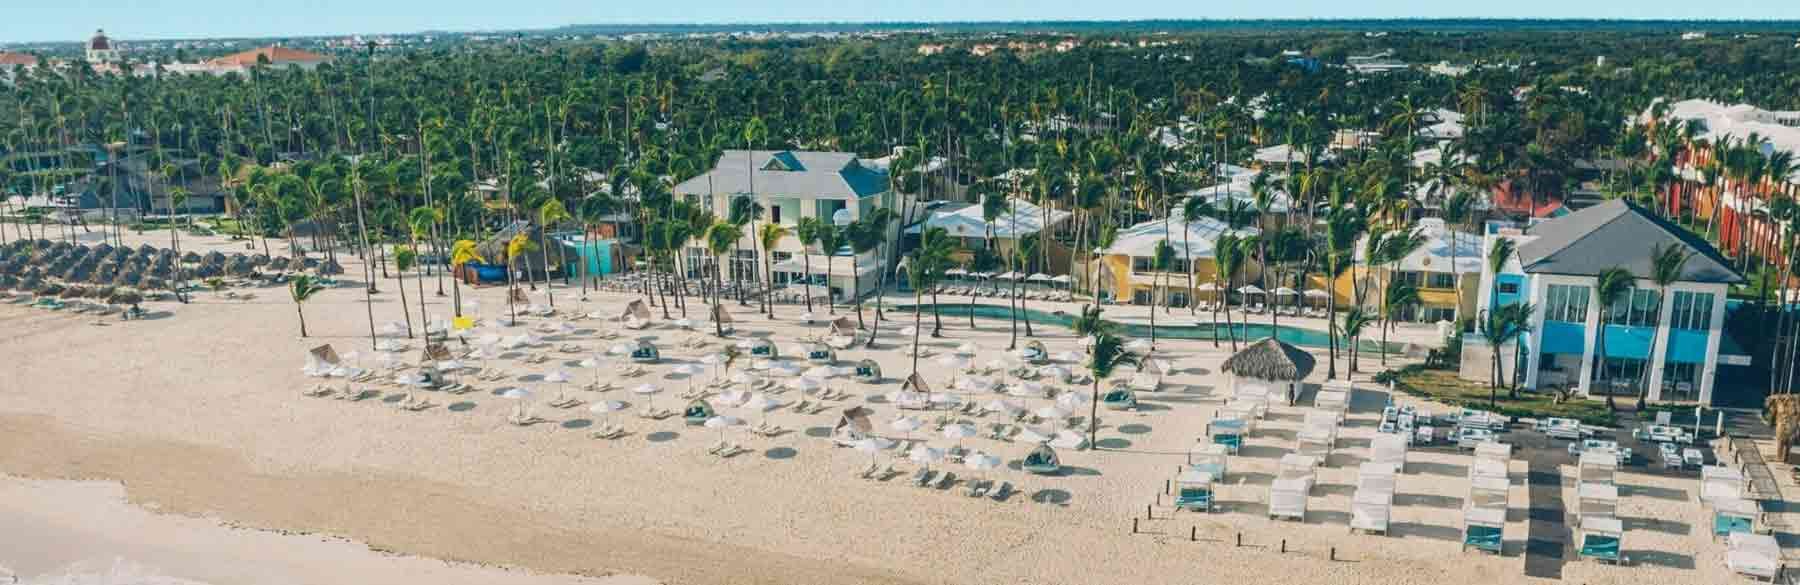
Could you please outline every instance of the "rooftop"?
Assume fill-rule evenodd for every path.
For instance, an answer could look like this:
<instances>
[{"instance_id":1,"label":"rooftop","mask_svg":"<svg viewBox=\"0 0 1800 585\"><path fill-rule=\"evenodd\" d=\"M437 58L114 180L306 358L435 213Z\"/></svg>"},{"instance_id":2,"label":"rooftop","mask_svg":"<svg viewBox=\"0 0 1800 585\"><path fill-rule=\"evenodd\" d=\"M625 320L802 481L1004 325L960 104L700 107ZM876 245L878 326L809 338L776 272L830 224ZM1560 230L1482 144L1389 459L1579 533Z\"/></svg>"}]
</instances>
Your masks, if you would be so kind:
<instances>
[{"instance_id":1,"label":"rooftop","mask_svg":"<svg viewBox=\"0 0 1800 585\"><path fill-rule=\"evenodd\" d=\"M1608 201L1535 226L1527 232L1535 238L1520 245L1517 251L1518 260L1525 272L1593 276L1613 267L1625 268L1640 278L1647 278L1652 272L1652 249L1657 246L1682 245L1692 255L1686 263L1680 279L1684 282L1720 283L1742 283L1745 279L1731 268L1731 263L1700 237L1663 219L1634 204L1621 199Z\"/></svg>"},{"instance_id":2,"label":"rooftop","mask_svg":"<svg viewBox=\"0 0 1800 585\"><path fill-rule=\"evenodd\" d=\"M332 59L328 56L296 49L278 46L266 46L216 58L208 62L209 65L220 66L226 66L233 65L247 67L256 65L259 61L259 57L266 57L271 64L300 63L324 63Z\"/></svg>"},{"instance_id":3,"label":"rooftop","mask_svg":"<svg viewBox=\"0 0 1800 585\"><path fill-rule=\"evenodd\" d=\"M854 153L811 151L763 151L725 150L712 170L683 182L673 189L676 194L751 193L753 181L755 193L767 196L798 196L820 198L856 199L885 193L889 187L887 173L864 165Z\"/></svg>"}]
</instances>

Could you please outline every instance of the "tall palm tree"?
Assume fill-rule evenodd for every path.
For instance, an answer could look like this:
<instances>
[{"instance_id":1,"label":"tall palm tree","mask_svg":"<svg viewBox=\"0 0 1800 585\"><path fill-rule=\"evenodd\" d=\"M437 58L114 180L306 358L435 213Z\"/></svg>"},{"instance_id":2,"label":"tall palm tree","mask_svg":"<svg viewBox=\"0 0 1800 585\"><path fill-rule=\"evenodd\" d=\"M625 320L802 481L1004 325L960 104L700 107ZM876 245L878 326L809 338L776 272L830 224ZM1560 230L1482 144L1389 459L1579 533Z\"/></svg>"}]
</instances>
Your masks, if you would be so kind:
<instances>
[{"instance_id":1,"label":"tall palm tree","mask_svg":"<svg viewBox=\"0 0 1800 585\"><path fill-rule=\"evenodd\" d=\"M746 175L748 184L750 207L742 219L750 224L750 233L759 233L754 221L760 216L763 207L756 191L754 181L756 169L754 168L755 146L767 137L768 127L761 117L753 116L747 121L742 130L742 137L746 146ZM761 301L769 318L773 319L773 296L766 291L761 297ZM734 205L733 214L734 220L739 219ZM752 265L752 281L757 272ZM754 249L752 257L761 257ZM767 282L765 286L772 288L773 282ZM757 243L753 239L753 246Z\"/></svg>"},{"instance_id":2,"label":"tall palm tree","mask_svg":"<svg viewBox=\"0 0 1800 585\"><path fill-rule=\"evenodd\" d=\"M1245 243L1251 240L1241 239L1231 233L1218 238L1215 243L1215 261L1217 268L1217 277L1223 302L1221 308L1225 312L1226 330L1233 352L1237 350L1237 336L1233 324L1228 299L1237 274L1241 270L1247 251Z\"/></svg>"},{"instance_id":3,"label":"tall palm tree","mask_svg":"<svg viewBox=\"0 0 1800 585\"><path fill-rule=\"evenodd\" d=\"M811 273L810 268L810 249L818 243L820 231L828 225L817 217L801 217L795 227L794 234L802 247L803 268L807 275L807 282L810 286ZM804 300L807 312L812 312L813 308L811 294L806 294Z\"/></svg>"},{"instance_id":4,"label":"tall palm tree","mask_svg":"<svg viewBox=\"0 0 1800 585\"><path fill-rule=\"evenodd\" d=\"M396 269L397 288L400 292L402 301L401 306L407 329L407 335L409 339L413 339L413 329L407 306L406 290L404 284L405 274L417 264L418 255L414 248L410 246L403 245L395 247L393 256ZM419 327L424 328L428 326L424 318L424 299L421 295L420 302L422 319ZM422 292L423 274L418 278Z\"/></svg>"},{"instance_id":5,"label":"tall palm tree","mask_svg":"<svg viewBox=\"0 0 1800 585\"><path fill-rule=\"evenodd\" d=\"M465 266L471 262L485 263L486 261L480 254L478 245L474 241L465 239L454 242L451 247L450 260L455 276L452 280L453 290L454 315L460 317L462 305L460 294L460 283L464 276Z\"/></svg>"},{"instance_id":6,"label":"tall palm tree","mask_svg":"<svg viewBox=\"0 0 1800 585\"><path fill-rule=\"evenodd\" d=\"M782 239L788 235L788 229L776 223L766 222L759 228L757 241L761 246L764 256L765 281L772 284L773 249ZM771 319L775 318L773 310L774 304L771 299L767 304L767 316ZM765 297L771 296L765 293Z\"/></svg>"},{"instance_id":7,"label":"tall palm tree","mask_svg":"<svg viewBox=\"0 0 1800 585\"><path fill-rule=\"evenodd\" d=\"M1490 384L1490 407L1495 407L1497 400L1497 390L1505 376L1501 348L1510 343L1514 343L1528 330L1534 309L1530 303L1512 303L1484 313L1486 321L1483 325L1483 329L1490 332L1488 335L1492 350L1492 362ZM1509 385L1509 399L1516 399L1516 385ZM1515 345L1513 362L1517 363L1520 347Z\"/></svg>"},{"instance_id":8,"label":"tall palm tree","mask_svg":"<svg viewBox=\"0 0 1800 585\"><path fill-rule=\"evenodd\" d=\"M1139 365L1140 359L1124 350L1122 339L1105 332L1095 336L1087 366L1092 380L1090 407L1090 416L1088 422L1089 431L1088 444L1094 444L1099 424L1097 416L1097 408L1100 401L1099 387L1102 380L1111 376L1115 368L1120 365Z\"/></svg>"},{"instance_id":9,"label":"tall palm tree","mask_svg":"<svg viewBox=\"0 0 1800 585\"><path fill-rule=\"evenodd\" d=\"M1667 302L1668 287L1680 279L1686 263L1691 256L1681 245L1675 243L1653 245L1649 278L1658 287L1657 304L1651 309L1653 315L1660 316L1661 303ZM1651 323L1650 352L1646 359L1636 405L1637 410L1642 411L1645 407L1645 403L1650 380L1650 371L1659 358L1655 354L1658 332L1665 323Z\"/></svg>"},{"instance_id":10,"label":"tall palm tree","mask_svg":"<svg viewBox=\"0 0 1800 585\"><path fill-rule=\"evenodd\" d=\"M1190 239L1192 231L1192 223L1198 218L1212 215L1212 205L1210 200L1202 196L1192 196L1185 200L1182 207L1183 222L1183 257L1187 264L1186 273L1190 315L1197 315L1197 310L1195 278L1195 263L1192 257Z\"/></svg>"},{"instance_id":11,"label":"tall palm tree","mask_svg":"<svg viewBox=\"0 0 1800 585\"><path fill-rule=\"evenodd\" d=\"M879 240L880 244L877 256L877 270L878 274L876 295L877 301L874 324L865 346L872 348L882 320L883 302L888 271L886 265L889 255L887 234L893 223L899 220L899 215L891 209L879 206L866 215L862 219L871 236Z\"/></svg>"},{"instance_id":12,"label":"tall palm tree","mask_svg":"<svg viewBox=\"0 0 1800 585\"><path fill-rule=\"evenodd\" d=\"M300 335L303 339L308 336L303 309L303 305L320 291L324 290L323 286L314 280L310 275L301 274L293 277L289 284L290 297L295 304L300 328Z\"/></svg>"},{"instance_id":13,"label":"tall palm tree","mask_svg":"<svg viewBox=\"0 0 1800 585\"><path fill-rule=\"evenodd\" d=\"M827 223L820 225L817 235L817 242L827 262L825 289L827 294L828 313L835 314L835 296L831 292L831 277L833 260L839 249L845 242L845 232L837 226ZM811 295L809 290L807 296Z\"/></svg>"},{"instance_id":14,"label":"tall palm tree","mask_svg":"<svg viewBox=\"0 0 1800 585\"><path fill-rule=\"evenodd\" d=\"M1167 273L1173 269L1175 260L1175 251L1166 238L1157 242L1153 255L1154 270L1159 273ZM1151 348L1155 349L1156 336L1155 319L1157 300L1154 285L1151 291L1151 300L1149 314Z\"/></svg>"},{"instance_id":15,"label":"tall palm tree","mask_svg":"<svg viewBox=\"0 0 1800 585\"><path fill-rule=\"evenodd\" d=\"M1621 267L1614 267L1602 271L1597 277L1594 292L1600 319L1597 335L1594 369L1594 378L1585 382L1592 384L1605 377L1607 325L1612 321L1612 305L1624 296L1629 307L1629 295L1636 278L1629 270ZM1609 410L1617 409L1612 392L1607 392L1607 403Z\"/></svg>"},{"instance_id":16,"label":"tall palm tree","mask_svg":"<svg viewBox=\"0 0 1800 585\"><path fill-rule=\"evenodd\" d=\"M725 263L726 255L730 253L742 237L741 228L729 222L718 221L708 228L705 234L706 245L708 249L715 257L715 264L713 272L715 291L722 290L722 273ZM716 336L725 337L721 322L715 320ZM723 307L723 298L714 299L719 305Z\"/></svg>"},{"instance_id":17,"label":"tall palm tree","mask_svg":"<svg viewBox=\"0 0 1800 585\"><path fill-rule=\"evenodd\" d=\"M428 249L430 238L434 228L442 219L442 212L436 208L420 206L414 209L408 215L407 222L414 250L421 250ZM426 307L424 287L424 276L422 273L417 281L422 326L430 328Z\"/></svg>"},{"instance_id":18,"label":"tall palm tree","mask_svg":"<svg viewBox=\"0 0 1800 585\"><path fill-rule=\"evenodd\" d=\"M1351 307L1344 312L1341 328L1346 341L1349 374L1354 374L1358 372L1359 340L1364 329L1375 321L1374 316L1370 315L1361 305Z\"/></svg>"},{"instance_id":19,"label":"tall palm tree","mask_svg":"<svg viewBox=\"0 0 1800 585\"><path fill-rule=\"evenodd\" d=\"M1418 289L1410 284L1399 283L1388 286L1384 291L1382 309L1385 316L1382 325L1382 348L1380 352L1382 365L1386 366L1388 332L1395 328L1395 323L1391 316L1405 307L1417 304L1420 300Z\"/></svg>"},{"instance_id":20,"label":"tall palm tree","mask_svg":"<svg viewBox=\"0 0 1800 585\"><path fill-rule=\"evenodd\" d=\"M508 304L511 323L517 324L516 309L516 298L521 292L517 285L514 275L518 268L518 260L537 246L530 240L526 232L520 231L513 236L507 243L505 248L508 280Z\"/></svg>"}]
</instances>

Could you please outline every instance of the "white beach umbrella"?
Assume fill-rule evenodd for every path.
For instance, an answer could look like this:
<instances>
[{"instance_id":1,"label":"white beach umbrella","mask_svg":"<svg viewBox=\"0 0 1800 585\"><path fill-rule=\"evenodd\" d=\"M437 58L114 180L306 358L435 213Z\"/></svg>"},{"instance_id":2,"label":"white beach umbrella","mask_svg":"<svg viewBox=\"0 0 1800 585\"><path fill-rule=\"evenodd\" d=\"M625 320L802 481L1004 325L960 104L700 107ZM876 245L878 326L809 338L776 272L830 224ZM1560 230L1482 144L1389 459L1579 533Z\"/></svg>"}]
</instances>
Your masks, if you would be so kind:
<instances>
[{"instance_id":1,"label":"white beach umbrella","mask_svg":"<svg viewBox=\"0 0 1800 585\"><path fill-rule=\"evenodd\" d=\"M824 382L816 378L802 376L791 379L785 384L788 388L800 391L804 393L814 391L820 388L824 387Z\"/></svg>"},{"instance_id":2,"label":"white beach umbrella","mask_svg":"<svg viewBox=\"0 0 1800 585\"><path fill-rule=\"evenodd\" d=\"M693 321L686 318L676 319L675 324L676 326L682 329L692 329L693 325Z\"/></svg>"},{"instance_id":3,"label":"white beach umbrella","mask_svg":"<svg viewBox=\"0 0 1800 585\"><path fill-rule=\"evenodd\" d=\"M1302 294L1309 298L1326 298L1330 296L1328 292L1318 289L1308 289Z\"/></svg>"},{"instance_id":4,"label":"white beach umbrella","mask_svg":"<svg viewBox=\"0 0 1800 585\"><path fill-rule=\"evenodd\" d=\"M920 420L914 417L908 416L903 416L894 420L889 423L890 429L904 433L909 441L911 433L922 427L924 423Z\"/></svg>"},{"instance_id":5,"label":"white beach umbrella","mask_svg":"<svg viewBox=\"0 0 1800 585\"><path fill-rule=\"evenodd\" d=\"M632 344L622 343L618 343L611 346L608 350L608 354L617 356L630 354L635 348Z\"/></svg>"},{"instance_id":6,"label":"white beach umbrella","mask_svg":"<svg viewBox=\"0 0 1800 585\"><path fill-rule=\"evenodd\" d=\"M817 378L822 380L837 376L839 372L836 368L825 366L816 366L806 369L801 375L809 378Z\"/></svg>"},{"instance_id":7,"label":"white beach umbrella","mask_svg":"<svg viewBox=\"0 0 1800 585\"><path fill-rule=\"evenodd\" d=\"M1054 358L1060 361L1075 363L1083 362L1086 358L1086 353L1070 350L1056 354Z\"/></svg>"},{"instance_id":8,"label":"white beach umbrella","mask_svg":"<svg viewBox=\"0 0 1800 585\"><path fill-rule=\"evenodd\" d=\"M968 356L972 356L980 351L978 346L971 342L965 342L956 347L956 353L959 355Z\"/></svg>"},{"instance_id":9,"label":"white beach umbrella","mask_svg":"<svg viewBox=\"0 0 1800 585\"><path fill-rule=\"evenodd\" d=\"M1041 443L1051 441L1054 437L1054 433L1048 433L1033 427L1025 426L1020 432L1018 438L1023 441L1034 443Z\"/></svg>"},{"instance_id":10,"label":"white beach umbrella","mask_svg":"<svg viewBox=\"0 0 1800 585\"><path fill-rule=\"evenodd\" d=\"M929 402L940 407L951 407L962 403L962 398L956 395L947 393L931 393L928 398Z\"/></svg>"},{"instance_id":11,"label":"white beach umbrella","mask_svg":"<svg viewBox=\"0 0 1800 585\"><path fill-rule=\"evenodd\" d=\"M947 425L942 432L944 437L956 441L958 446L960 447L962 439L973 437L978 435L978 431L973 425L962 423Z\"/></svg>"},{"instance_id":12,"label":"white beach umbrella","mask_svg":"<svg viewBox=\"0 0 1800 585\"><path fill-rule=\"evenodd\" d=\"M528 418L529 414L529 400L533 395L532 391L522 388L514 387L506 390L501 393L501 397L517 401L513 415L517 418Z\"/></svg>"},{"instance_id":13,"label":"white beach umbrella","mask_svg":"<svg viewBox=\"0 0 1800 585\"><path fill-rule=\"evenodd\" d=\"M959 357L955 355L945 354L933 360L938 364L954 371L962 371L968 368L972 362L965 358Z\"/></svg>"},{"instance_id":14,"label":"white beach umbrella","mask_svg":"<svg viewBox=\"0 0 1800 585\"><path fill-rule=\"evenodd\" d=\"M733 384L746 385L754 384L757 380L757 378L746 372L739 372L731 377L730 380Z\"/></svg>"},{"instance_id":15,"label":"white beach umbrella","mask_svg":"<svg viewBox=\"0 0 1800 585\"><path fill-rule=\"evenodd\" d=\"M805 312L800 315L800 319L805 322L809 324L813 322L816 318L815 314L811 312Z\"/></svg>"},{"instance_id":16,"label":"white beach umbrella","mask_svg":"<svg viewBox=\"0 0 1800 585\"><path fill-rule=\"evenodd\" d=\"M892 442L884 439L873 437L857 440L852 444L852 448L856 451L869 454L871 458L872 463L879 454L892 446Z\"/></svg>"},{"instance_id":17,"label":"white beach umbrella","mask_svg":"<svg viewBox=\"0 0 1800 585\"><path fill-rule=\"evenodd\" d=\"M571 379L569 375L565 372L558 370L550 372L544 376L544 381L548 383L553 383L558 385L558 397L562 397L565 393L566 385Z\"/></svg>"},{"instance_id":18,"label":"white beach umbrella","mask_svg":"<svg viewBox=\"0 0 1800 585\"><path fill-rule=\"evenodd\" d=\"M1045 406L1037 409L1034 412L1037 416L1054 421L1069 417L1069 411L1064 409L1059 406Z\"/></svg>"},{"instance_id":19,"label":"white beach umbrella","mask_svg":"<svg viewBox=\"0 0 1800 585\"><path fill-rule=\"evenodd\" d=\"M477 340L477 344L484 346L495 346L502 340L500 335L492 333L481 335Z\"/></svg>"},{"instance_id":20,"label":"white beach umbrella","mask_svg":"<svg viewBox=\"0 0 1800 585\"><path fill-rule=\"evenodd\" d=\"M1266 294L1265 290L1253 284L1238 287L1237 291L1241 294Z\"/></svg>"},{"instance_id":21,"label":"white beach umbrella","mask_svg":"<svg viewBox=\"0 0 1800 585\"><path fill-rule=\"evenodd\" d=\"M677 366L671 370L671 374L684 376L687 383L688 391L692 391L693 378L698 375L705 373L705 368L699 365L690 363Z\"/></svg>"},{"instance_id":22,"label":"white beach umbrella","mask_svg":"<svg viewBox=\"0 0 1800 585\"><path fill-rule=\"evenodd\" d=\"M1015 385L1009 394L1014 396L1036 398L1041 398L1046 396L1046 388L1043 384L1036 382L1028 381Z\"/></svg>"},{"instance_id":23,"label":"white beach umbrella","mask_svg":"<svg viewBox=\"0 0 1800 585\"><path fill-rule=\"evenodd\" d=\"M1068 413L1079 409L1090 404L1092 400L1089 395L1079 392L1065 392L1058 396L1056 400L1057 408L1065 412L1064 417Z\"/></svg>"},{"instance_id":24,"label":"white beach umbrella","mask_svg":"<svg viewBox=\"0 0 1800 585\"><path fill-rule=\"evenodd\" d=\"M738 406L743 404L751 397L751 393L747 390L735 389L720 392L718 399L719 405L732 406Z\"/></svg>"},{"instance_id":25,"label":"white beach umbrella","mask_svg":"<svg viewBox=\"0 0 1800 585\"><path fill-rule=\"evenodd\" d=\"M971 470L984 471L995 469L1002 465L1002 460L998 457L981 452L976 452L969 455L964 458L964 465Z\"/></svg>"},{"instance_id":26,"label":"white beach umbrella","mask_svg":"<svg viewBox=\"0 0 1800 585\"><path fill-rule=\"evenodd\" d=\"M754 411L765 413L779 407L783 404L764 393L756 393L749 398L744 404L744 408Z\"/></svg>"},{"instance_id":27,"label":"white beach umbrella","mask_svg":"<svg viewBox=\"0 0 1800 585\"><path fill-rule=\"evenodd\" d=\"M597 387L600 382L600 366L604 363L596 357L589 357L578 362L578 366L585 369L590 369L594 371L594 383Z\"/></svg>"},{"instance_id":28,"label":"white beach umbrella","mask_svg":"<svg viewBox=\"0 0 1800 585\"><path fill-rule=\"evenodd\" d=\"M1040 376L1060 381L1069 378L1071 374L1070 369L1062 366L1045 366L1039 370Z\"/></svg>"},{"instance_id":29,"label":"white beach umbrella","mask_svg":"<svg viewBox=\"0 0 1800 585\"><path fill-rule=\"evenodd\" d=\"M907 336L909 337L914 335L919 331L914 327L909 325L902 328L898 330L898 334L902 336Z\"/></svg>"},{"instance_id":30,"label":"white beach umbrella","mask_svg":"<svg viewBox=\"0 0 1800 585\"><path fill-rule=\"evenodd\" d=\"M608 400L594 403L589 407L589 411L593 413L603 415L603 422L610 420L610 413L625 409L624 402Z\"/></svg>"},{"instance_id":31,"label":"white beach umbrella","mask_svg":"<svg viewBox=\"0 0 1800 585\"><path fill-rule=\"evenodd\" d=\"M651 395L659 392L660 388L659 387L649 383L645 383L637 386L632 389L632 393L643 395Z\"/></svg>"},{"instance_id":32,"label":"white beach umbrella","mask_svg":"<svg viewBox=\"0 0 1800 585\"><path fill-rule=\"evenodd\" d=\"M792 377L801 375L799 367L785 362L772 364L769 369L769 374L784 377Z\"/></svg>"},{"instance_id":33,"label":"white beach umbrella","mask_svg":"<svg viewBox=\"0 0 1800 585\"><path fill-rule=\"evenodd\" d=\"M721 442L724 442L724 437L725 429L732 427L741 425L744 421L736 417L721 415L717 415L707 419L703 424L704 428L719 429Z\"/></svg>"},{"instance_id":34,"label":"white beach umbrella","mask_svg":"<svg viewBox=\"0 0 1800 585\"><path fill-rule=\"evenodd\" d=\"M1135 352L1144 352L1152 350L1152 343L1147 339L1136 339L1124 345L1124 350Z\"/></svg>"},{"instance_id":35,"label":"white beach umbrella","mask_svg":"<svg viewBox=\"0 0 1800 585\"><path fill-rule=\"evenodd\" d=\"M1274 293L1278 296L1291 296L1299 293L1294 289L1283 286L1274 290Z\"/></svg>"},{"instance_id":36,"label":"white beach umbrella","mask_svg":"<svg viewBox=\"0 0 1800 585\"><path fill-rule=\"evenodd\" d=\"M712 353L702 357L699 362L715 369L715 379L717 373L716 371L718 367L723 365L728 361L725 355L717 353Z\"/></svg>"},{"instance_id":37,"label":"white beach umbrella","mask_svg":"<svg viewBox=\"0 0 1800 585\"><path fill-rule=\"evenodd\" d=\"M932 464L943 461L945 455L944 450L938 448L923 446L918 446L911 450L909 457L910 460L923 466L928 470Z\"/></svg>"},{"instance_id":38,"label":"white beach umbrella","mask_svg":"<svg viewBox=\"0 0 1800 585\"><path fill-rule=\"evenodd\" d=\"M1049 282L1055 280L1052 276L1042 273L1034 273L1026 278L1027 281L1036 282Z\"/></svg>"},{"instance_id":39,"label":"white beach umbrella","mask_svg":"<svg viewBox=\"0 0 1800 585\"><path fill-rule=\"evenodd\" d=\"M1025 410L1024 406L1018 404L1011 401L1000 399L996 399L983 406L988 410L1005 413L1010 417Z\"/></svg>"},{"instance_id":40,"label":"white beach umbrella","mask_svg":"<svg viewBox=\"0 0 1800 585\"><path fill-rule=\"evenodd\" d=\"M410 331L405 324L399 321L389 321L382 324L380 328L380 335L394 337L406 336Z\"/></svg>"}]
</instances>

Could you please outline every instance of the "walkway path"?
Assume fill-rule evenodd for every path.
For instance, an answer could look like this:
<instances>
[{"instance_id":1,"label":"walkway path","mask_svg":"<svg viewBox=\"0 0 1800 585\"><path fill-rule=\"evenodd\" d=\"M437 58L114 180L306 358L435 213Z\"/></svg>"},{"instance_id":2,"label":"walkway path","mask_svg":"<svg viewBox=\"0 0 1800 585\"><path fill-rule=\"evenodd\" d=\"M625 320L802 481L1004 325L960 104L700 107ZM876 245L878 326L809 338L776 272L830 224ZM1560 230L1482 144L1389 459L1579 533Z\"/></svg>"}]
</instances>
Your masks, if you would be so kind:
<instances>
[{"instance_id":1,"label":"walkway path","mask_svg":"<svg viewBox=\"0 0 1800 585\"><path fill-rule=\"evenodd\" d=\"M1561 579L1567 545L1571 540L1571 533L1566 523L1563 482L1557 455L1552 451L1531 448L1528 469L1529 516L1527 540L1525 551L1525 575L1532 577L1550 579Z\"/></svg>"}]
</instances>

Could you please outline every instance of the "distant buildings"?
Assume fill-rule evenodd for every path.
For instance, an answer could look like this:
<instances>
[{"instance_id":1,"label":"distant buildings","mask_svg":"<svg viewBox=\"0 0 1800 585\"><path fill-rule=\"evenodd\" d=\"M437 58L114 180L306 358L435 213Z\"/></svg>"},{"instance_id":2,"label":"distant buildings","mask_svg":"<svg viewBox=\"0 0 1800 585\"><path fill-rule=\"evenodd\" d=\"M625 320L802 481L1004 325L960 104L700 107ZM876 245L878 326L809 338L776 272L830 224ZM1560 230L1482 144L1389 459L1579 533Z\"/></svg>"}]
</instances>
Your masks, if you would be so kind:
<instances>
[{"instance_id":1,"label":"distant buildings","mask_svg":"<svg viewBox=\"0 0 1800 585\"><path fill-rule=\"evenodd\" d=\"M1706 32L1698 31L1689 32L1683 33L1680 38L1685 41L1704 40L1708 36Z\"/></svg>"},{"instance_id":2,"label":"distant buildings","mask_svg":"<svg viewBox=\"0 0 1800 585\"><path fill-rule=\"evenodd\" d=\"M89 41L86 48L85 55L87 61L94 64L115 63L119 61L119 51L114 47L112 42L106 35L103 30L97 30L95 34Z\"/></svg>"},{"instance_id":3,"label":"distant buildings","mask_svg":"<svg viewBox=\"0 0 1800 585\"><path fill-rule=\"evenodd\" d=\"M1392 51L1383 51L1377 54L1362 56L1351 56L1346 58L1346 67L1359 74L1379 74L1407 70L1410 66L1406 63L1394 58Z\"/></svg>"}]
</instances>

